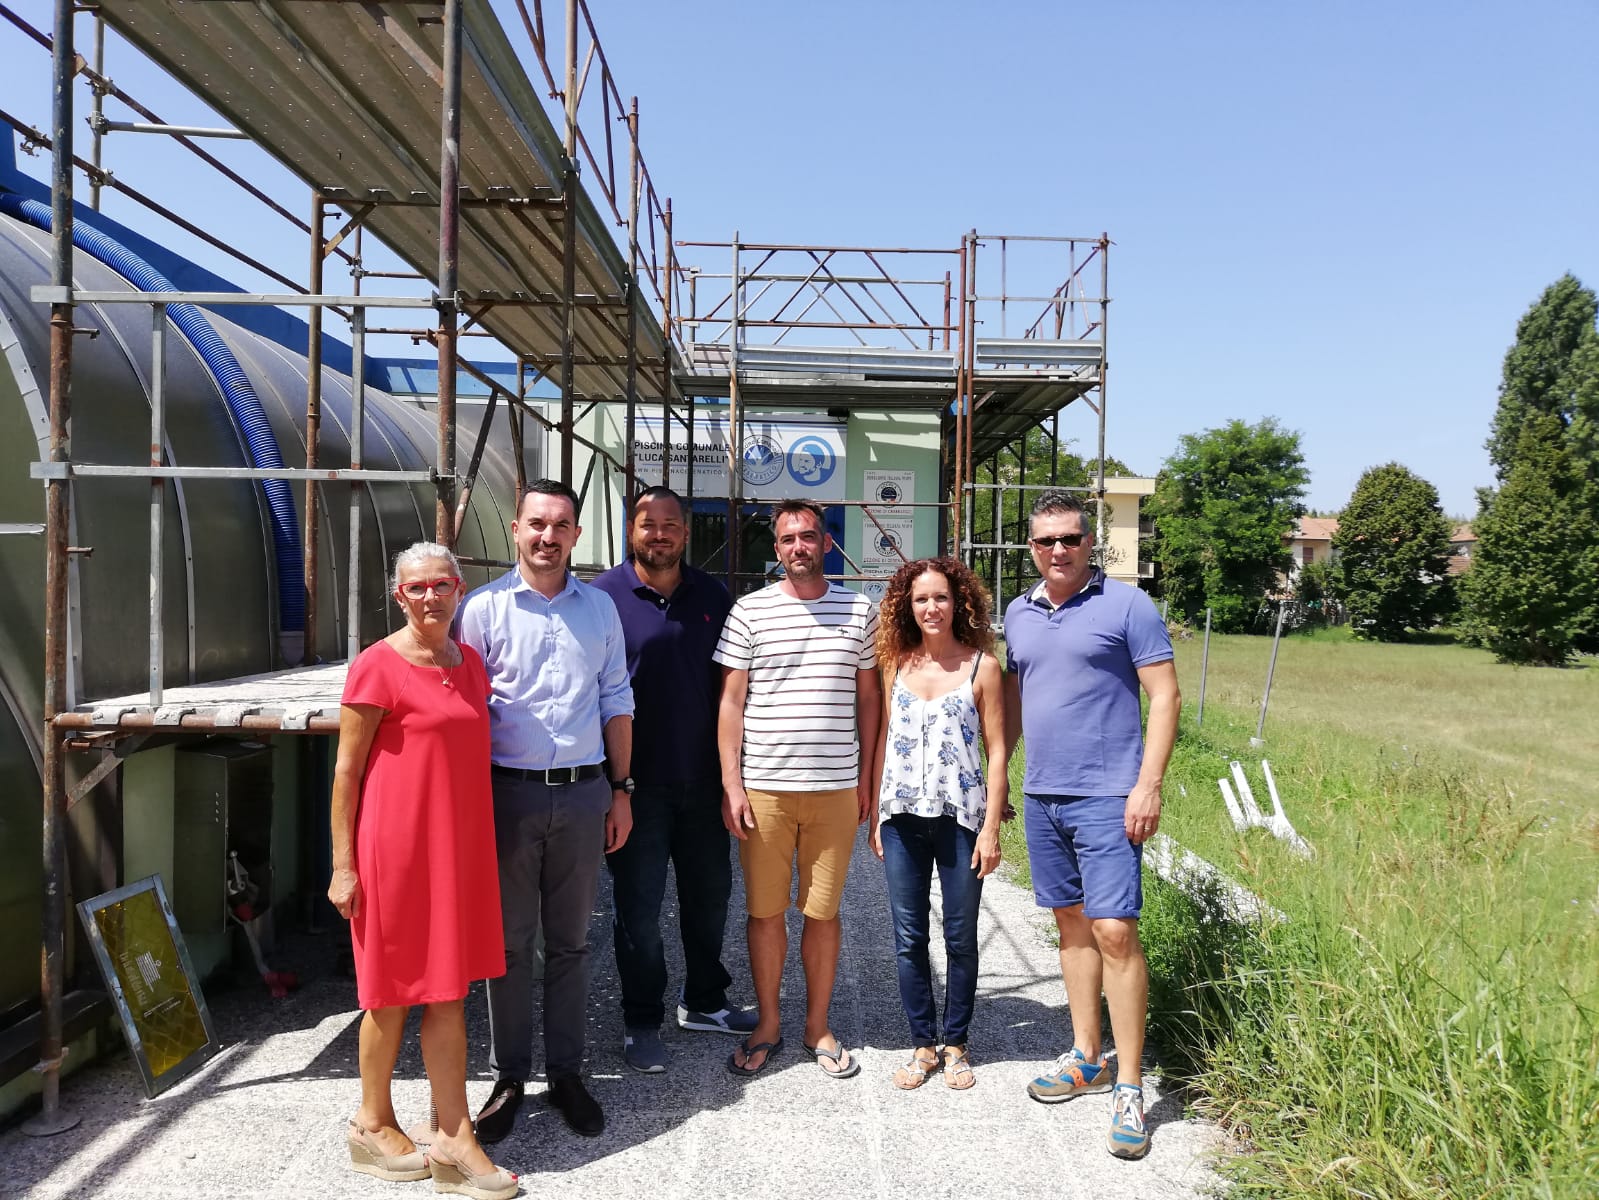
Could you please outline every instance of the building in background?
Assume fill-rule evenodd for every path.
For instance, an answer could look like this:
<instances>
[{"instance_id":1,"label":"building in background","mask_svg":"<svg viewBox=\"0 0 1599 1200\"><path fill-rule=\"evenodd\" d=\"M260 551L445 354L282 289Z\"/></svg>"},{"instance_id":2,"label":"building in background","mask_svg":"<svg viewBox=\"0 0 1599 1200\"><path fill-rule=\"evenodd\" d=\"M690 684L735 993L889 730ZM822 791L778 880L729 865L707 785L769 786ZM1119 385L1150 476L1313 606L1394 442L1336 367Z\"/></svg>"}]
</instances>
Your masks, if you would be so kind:
<instances>
[{"instance_id":1,"label":"building in background","mask_svg":"<svg viewBox=\"0 0 1599 1200\"><path fill-rule=\"evenodd\" d=\"M1450 537L1450 557L1448 565L1449 576L1461 576L1470 569L1477 539L1470 523L1463 523L1456 526Z\"/></svg>"},{"instance_id":2,"label":"building in background","mask_svg":"<svg viewBox=\"0 0 1599 1200\"><path fill-rule=\"evenodd\" d=\"M1106 496L1105 528L1103 537L1105 570L1108 577L1147 589L1156 572L1145 543L1153 536L1153 523L1141 513L1144 499L1154 493L1155 479L1148 477L1124 476L1107 476L1105 480Z\"/></svg>"},{"instance_id":3,"label":"building in background","mask_svg":"<svg viewBox=\"0 0 1599 1200\"><path fill-rule=\"evenodd\" d=\"M1339 527L1339 520L1335 517L1302 517L1297 521L1294 530L1285 536L1294 560L1293 574L1297 574L1300 567L1329 562L1332 557L1332 539Z\"/></svg>"}]
</instances>

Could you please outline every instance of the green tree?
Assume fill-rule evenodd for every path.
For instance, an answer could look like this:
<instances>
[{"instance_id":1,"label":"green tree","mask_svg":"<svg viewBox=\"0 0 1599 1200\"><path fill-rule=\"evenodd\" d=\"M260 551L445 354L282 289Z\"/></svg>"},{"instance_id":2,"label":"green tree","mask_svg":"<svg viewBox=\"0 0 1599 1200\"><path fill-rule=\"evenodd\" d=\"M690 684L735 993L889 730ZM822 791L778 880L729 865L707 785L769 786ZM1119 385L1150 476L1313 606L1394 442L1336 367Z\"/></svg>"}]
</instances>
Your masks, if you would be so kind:
<instances>
[{"instance_id":1,"label":"green tree","mask_svg":"<svg viewBox=\"0 0 1599 1200\"><path fill-rule=\"evenodd\" d=\"M1463 587L1465 633L1506 661L1547 665L1563 665L1576 650L1599 650L1599 398L1599 334L1594 325L1599 306L1594 293L1568 274L1549 287L1518 323L1516 342L1505 357L1498 407L1487 444L1499 487L1479 490L1479 512L1472 525L1479 539Z\"/></svg>"},{"instance_id":2,"label":"green tree","mask_svg":"<svg viewBox=\"0 0 1599 1200\"><path fill-rule=\"evenodd\" d=\"M1356 634L1381 641L1402 641L1410 630L1425 630L1445 617L1452 607L1454 590L1447 572L1452 526L1442 512L1435 487L1399 463L1390 463L1364 471L1340 519L1339 527L1332 540L1333 560L1330 574L1334 592L1347 610Z\"/></svg>"},{"instance_id":3,"label":"green tree","mask_svg":"<svg viewBox=\"0 0 1599 1200\"><path fill-rule=\"evenodd\" d=\"M1596 338L1595 323L1599 310L1599 298L1569 273L1552 283L1518 323L1515 341L1504 359L1499 401L1487 445L1498 481L1505 482L1520 454L1526 420L1536 412L1558 416L1564 433L1578 413L1582 379L1572 370L1579 352L1592 350Z\"/></svg>"},{"instance_id":4,"label":"green tree","mask_svg":"<svg viewBox=\"0 0 1599 1200\"><path fill-rule=\"evenodd\" d=\"M1220 428L1183 436L1175 453L1165 463L1146 511L1154 518L1156 533L1154 552L1161 569L1162 590L1175 613L1194 621L1209 607L1213 610L1213 627L1224 632L1246 630L1266 594L1293 565L1284 537L1304 510L1303 497L1309 478L1296 434L1269 417L1252 426L1237 419Z\"/></svg>"},{"instance_id":5,"label":"green tree","mask_svg":"<svg viewBox=\"0 0 1599 1200\"><path fill-rule=\"evenodd\" d=\"M1301 607L1304 624L1311 627L1329 624L1334 615L1330 608L1332 593L1330 567L1326 562L1314 562L1301 566L1294 578L1294 595Z\"/></svg>"}]
</instances>

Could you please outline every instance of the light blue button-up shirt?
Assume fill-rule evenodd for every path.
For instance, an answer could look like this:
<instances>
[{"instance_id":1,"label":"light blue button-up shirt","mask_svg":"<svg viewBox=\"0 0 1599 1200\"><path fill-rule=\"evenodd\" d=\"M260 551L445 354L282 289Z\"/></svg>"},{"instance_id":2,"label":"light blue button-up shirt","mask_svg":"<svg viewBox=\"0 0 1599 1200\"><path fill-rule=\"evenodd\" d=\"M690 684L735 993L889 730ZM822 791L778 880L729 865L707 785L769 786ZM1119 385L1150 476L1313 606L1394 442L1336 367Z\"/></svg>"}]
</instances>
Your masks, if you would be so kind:
<instances>
[{"instance_id":1,"label":"light blue button-up shirt","mask_svg":"<svg viewBox=\"0 0 1599 1200\"><path fill-rule=\"evenodd\" d=\"M491 686L489 702L492 759L497 765L523 769L566 768L604 761L603 725L615 716L633 714L634 704L627 668L622 626L611 597L568 574L564 588L551 600L530 586L515 569L467 595L457 616L456 635L482 655Z\"/></svg>"}]
</instances>

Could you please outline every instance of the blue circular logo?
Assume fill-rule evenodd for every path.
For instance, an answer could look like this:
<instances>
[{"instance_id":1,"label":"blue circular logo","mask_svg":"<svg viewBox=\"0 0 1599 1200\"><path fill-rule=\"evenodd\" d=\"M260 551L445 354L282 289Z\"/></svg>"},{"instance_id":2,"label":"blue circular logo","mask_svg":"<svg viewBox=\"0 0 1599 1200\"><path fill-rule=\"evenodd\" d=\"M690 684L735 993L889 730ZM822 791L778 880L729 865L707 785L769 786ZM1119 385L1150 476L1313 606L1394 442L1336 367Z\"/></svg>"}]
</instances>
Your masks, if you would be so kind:
<instances>
[{"instance_id":1,"label":"blue circular logo","mask_svg":"<svg viewBox=\"0 0 1599 1200\"><path fill-rule=\"evenodd\" d=\"M769 485L778 479L783 470L784 456L780 443L773 437L758 433L746 436L742 451L741 473L745 482L755 486Z\"/></svg>"},{"instance_id":2,"label":"blue circular logo","mask_svg":"<svg viewBox=\"0 0 1599 1200\"><path fill-rule=\"evenodd\" d=\"M789 472L797 482L806 487L820 487L830 479L836 468L837 458L833 451L823 439L814 435L807 435L797 440L789 450L787 463Z\"/></svg>"},{"instance_id":3,"label":"blue circular logo","mask_svg":"<svg viewBox=\"0 0 1599 1200\"><path fill-rule=\"evenodd\" d=\"M890 505L898 504L902 498L901 490L898 484L892 481L884 481L877 488L876 498L879 502Z\"/></svg>"},{"instance_id":4,"label":"blue circular logo","mask_svg":"<svg viewBox=\"0 0 1599 1200\"><path fill-rule=\"evenodd\" d=\"M880 557L889 557L897 554L900 549L900 537L892 530L882 530L877 533L875 541L876 549Z\"/></svg>"}]
</instances>

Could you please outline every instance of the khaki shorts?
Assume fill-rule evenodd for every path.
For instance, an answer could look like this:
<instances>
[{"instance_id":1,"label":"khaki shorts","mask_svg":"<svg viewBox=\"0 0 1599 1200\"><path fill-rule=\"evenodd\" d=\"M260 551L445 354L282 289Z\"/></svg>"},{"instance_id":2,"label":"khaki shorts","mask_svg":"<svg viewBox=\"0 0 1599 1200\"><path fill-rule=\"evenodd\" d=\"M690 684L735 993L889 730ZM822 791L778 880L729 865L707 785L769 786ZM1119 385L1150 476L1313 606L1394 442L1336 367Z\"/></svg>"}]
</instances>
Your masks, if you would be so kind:
<instances>
[{"instance_id":1,"label":"khaki shorts","mask_svg":"<svg viewBox=\"0 0 1599 1200\"><path fill-rule=\"evenodd\" d=\"M858 794L855 788L813 792L774 792L746 789L756 826L739 845L746 892L746 906L749 917L766 918L782 914L789 906L794 862L798 858L799 888L793 904L807 917L827 921L837 916L859 821Z\"/></svg>"}]
</instances>

